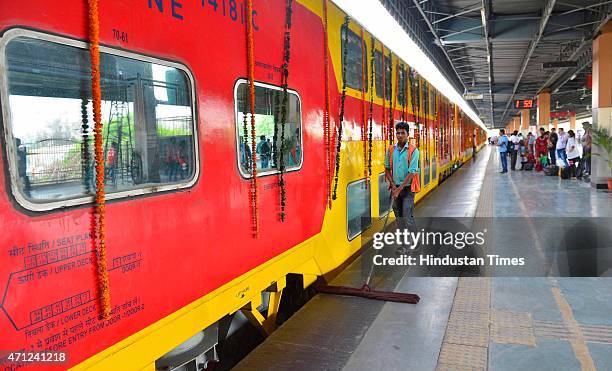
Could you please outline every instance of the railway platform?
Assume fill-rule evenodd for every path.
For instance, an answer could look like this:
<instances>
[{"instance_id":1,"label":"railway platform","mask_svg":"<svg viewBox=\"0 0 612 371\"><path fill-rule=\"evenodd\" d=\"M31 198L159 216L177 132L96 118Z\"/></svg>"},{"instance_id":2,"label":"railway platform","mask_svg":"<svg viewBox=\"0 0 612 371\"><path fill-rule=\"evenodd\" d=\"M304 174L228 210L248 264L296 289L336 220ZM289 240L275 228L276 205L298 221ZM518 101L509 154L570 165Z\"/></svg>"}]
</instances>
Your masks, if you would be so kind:
<instances>
[{"instance_id":1,"label":"railway platform","mask_svg":"<svg viewBox=\"0 0 612 371\"><path fill-rule=\"evenodd\" d=\"M368 300L364 298L323 294L317 295L236 366L236 370L341 370L514 370L518 369L565 370L606 370L612 367L612 270L597 277L425 277L410 271L413 267L375 267L371 283L375 290L417 293L422 298L417 305ZM416 205L416 217L490 217L501 220L511 217L533 218L612 215L612 194L576 180L568 181L531 172L516 171L509 174L499 174L499 160L495 147L487 147L480 152L474 162L465 165L430 195ZM367 249L329 284L356 287L360 287L371 265L372 249ZM530 230L513 230L516 235L529 234Z\"/></svg>"}]
</instances>

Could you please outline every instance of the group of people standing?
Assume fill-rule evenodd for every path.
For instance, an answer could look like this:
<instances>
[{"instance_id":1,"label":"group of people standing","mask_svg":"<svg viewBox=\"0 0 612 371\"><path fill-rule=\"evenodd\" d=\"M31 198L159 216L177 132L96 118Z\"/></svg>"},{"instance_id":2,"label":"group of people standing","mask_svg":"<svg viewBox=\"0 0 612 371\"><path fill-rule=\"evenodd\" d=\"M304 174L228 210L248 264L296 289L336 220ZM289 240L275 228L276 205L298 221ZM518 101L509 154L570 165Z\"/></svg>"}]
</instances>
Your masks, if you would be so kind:
<instances>
[{"instance_id":1,"label":"group of people standing","mask_svg":"<svg viewBox=\"0 0 612 371\"><path fill-rule=\"evenodd\" d=\"M585 133L579 141L572 129L566 132L561 127L558 131L554 128L547 132L543 127L539 129L539 134L537 138L530 131L525 139L522 134L515 131L508 137L504 129L500 129L500 134L496 143L499 148L500 157L503 174L508 172L507 156L510 156L510 170L516 170L517 158L521 159L521 170L531 170L534 166L536 171L541 171L549 165L554 166L559 165L570 170L570 175L579 178L590 173L590 159L592 139L590 133L590 127L588 123L584 123ZM582 155L580 149L582 147Z\"/></svg>"}]
</instances>

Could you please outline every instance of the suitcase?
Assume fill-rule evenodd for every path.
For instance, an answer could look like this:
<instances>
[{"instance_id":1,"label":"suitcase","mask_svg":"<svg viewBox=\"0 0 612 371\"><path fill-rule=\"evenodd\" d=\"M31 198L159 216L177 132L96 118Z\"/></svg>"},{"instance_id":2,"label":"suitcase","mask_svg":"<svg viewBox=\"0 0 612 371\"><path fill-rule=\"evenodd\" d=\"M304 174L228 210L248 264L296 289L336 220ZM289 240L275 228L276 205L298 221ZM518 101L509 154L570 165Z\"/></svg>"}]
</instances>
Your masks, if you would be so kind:
<instances>
[{"instance_id":1,"label":"suitcase","mask_svg":"<svg viewBox=\"0 0 612 371\"><path fill-rule=\"evenodd\" d=\"M559 167L555 165L550 165L546 167L544 171L546 176L557 176L559 172Z\"/></svg>"},{"instance_id":2,"label":"suitcase","mask_svg":"<svg viewBox=\"0 0 612 371\"><path fill-rule=\"evenodd\" d=\"M528 162L524 164L523 169L524 170L530 171L533 170L534 166L534 163L532 162Z\"/></svg>"},{"instance_id":3,"label":"suitcase","mask_svg":"<svg viewBox=\"0 0 612 371\"><path fill-rule=\"evenodd\" d=\"M571 168L568 166L569 167L565 167L561 168L560 175L561 179L570 179L571 172Z\"/></svg>"}]
</instances>

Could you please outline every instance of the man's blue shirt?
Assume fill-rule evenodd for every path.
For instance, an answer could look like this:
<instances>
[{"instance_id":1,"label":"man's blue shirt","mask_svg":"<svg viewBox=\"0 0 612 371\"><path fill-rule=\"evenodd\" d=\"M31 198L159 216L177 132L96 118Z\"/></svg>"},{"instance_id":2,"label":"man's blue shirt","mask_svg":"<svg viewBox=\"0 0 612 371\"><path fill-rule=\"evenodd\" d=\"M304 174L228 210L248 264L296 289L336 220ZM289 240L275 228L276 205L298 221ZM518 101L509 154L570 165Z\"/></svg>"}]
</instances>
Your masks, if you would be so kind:
<instances>
[{"instance_id":1,"label":"man's blue shirt","mask_svg":"<svg viewBox=\"0 0 612 371\"><path fill-rule=\"evenodd\" d=\"M506 135L502 135L504 136L499 137L498 142L499 147L499 151L500 153L504 153L507 152L508 146L509 141L507 136Z\"/></svg>"},{"instance_id":2,"label":"man's blue shirt","mask_svg":"<svg viewBox=\"0 0 612 371\"><path fill-rule=\"evenodd\" d=\"M394 145L393 150L393 169L392 174L395 185L401 185L407 176L411 173L419 173L419 151L416 147L413 153L409 165L408 162L408 142L402 148L398 148L397 144ZM390 170L389 149L387 149L384 161L385 169Z\"/></svg>"}]
</instances>

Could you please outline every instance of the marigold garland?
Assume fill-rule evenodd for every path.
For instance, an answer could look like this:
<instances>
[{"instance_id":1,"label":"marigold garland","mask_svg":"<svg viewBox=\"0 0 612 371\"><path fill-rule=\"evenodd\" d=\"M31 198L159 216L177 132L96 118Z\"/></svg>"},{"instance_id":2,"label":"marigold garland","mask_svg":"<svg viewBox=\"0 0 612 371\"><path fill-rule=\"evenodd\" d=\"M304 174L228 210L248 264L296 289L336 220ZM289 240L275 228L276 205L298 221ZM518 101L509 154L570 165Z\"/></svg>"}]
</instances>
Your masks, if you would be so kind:
<instances>
[{"instance_id":1,"label":"marigold garland","mask_svg":"<svg viewBox=\"0 0 612 371\"><path fill-rule=\"evenodd\" d=\"M368 162L367 166L368 170L368 176L371 177L372 171L372 159L373 119L373 113L374 89L374 77L375 79L374 69L375 39L371 34L371 42L370 65L370 103L369 107L368 128Z\"/></svg>"},{"instance_id":2,"label":"marigold garland","mask_svg":"<svg viewBox=\"0 0 612 371\"><path fill-rule=\"evenodd\" d=\"M246 0L246 30L247 64L247 70L249 85L249 100L251 132L251 180L250 195L252 218L252 230L254 238L258 238L258 206L257 183L257 163L256 144L255 121L255 97L254 74L254 41L252 17L252 0Z\"/></svg>"},{"instance_id":3,"label":"marigold garland","mask_svg":"<svg viewBox=\"0 0 612 371\"><path fill-rule=\"evenodd\" d=\"M395 110L397 99L397 88L398 84L397 80L398 76L396 69L395 82L395 97L394 94L393 86L392 82L389 83L391 91L389 102L389 115L388 119L389 119L388 127L387 131L389 143L393 145L394 130ZM390 60L391 74L391 78L393 78L393 73L392 69L393 65L393 55L390 51Z\"/></svg>"},{"instance_id":4,"label":"marigold garland","mask_svg":"<svg viewBox=\"0 0 612 371\"><path fill-rule=\"evenodd\" d=\"M81 98L81 102L82 142L81 155L82 167L81 165L82 173L83 185L85 194L90 194L90 182L91 178L89 169L90 167L89 140L89 131L88 118L87 105L89 101L84 91Z\"/></svg>"},{"instance_id":5,"label":"marigold garland","mask_svg":"<svg viewBox=\"0 0 612 371\"><path fill-rule=\"evenodd\" d=\"M286 215L285 211L286 205L286 186L284 178L285 167L284 158L284 153L287 151L285 139L285 131L287 118L288 88L288 82L290 54L291 19L292 17L292 0L286 0L286 10L283 59L281 81L283 96L281 112L281 152L279 164L279 175L278 182L280 190L280 219L283 223Z\"/></svg>"},{"instance_id":6,"label":"marigold garland","mask_svg":"<svg viewBox=\"0 0 612 371\"><path fill-rule=\"evenodd\" d=\"M382 92L382 115L381 126L383 142L383 151L386 151L387 147L386 120L386 79L385 50L384 43L381 47L381 58Z\"/></svg>"},{"instance_id":7,"label":"marigold garland","mask_svg":"<svg viewBox=\"0 0 612 371\"><path fill-rule=\"evenodd\" d=\"M90 43L91 74L92 78L92 101L93 111L96 179L95 209L94 216L94 245L96 253L97 276L99 293L99 300L102 318L107 318L110 314L111 309L110 304L109 281L108 277L106 251L105 236L105 211L104 166L103 141L101 115L100 59L99 42L99 17L98 0L88 0L89 35Z\"/></svg>"},{"instance_id":8,"label":"marigold garland","mask_svg":"<svg viewBox=\"0 0 612 371\"><path fill-rule=\"evenodd\" d=\"M324 137L324 153L326 165L325 188L326 189L325 193L327 208L332 209L331 184L331 140L330 117L330 102L329 79L329 65L328 52L329 48L328 41L328 8L327 4L328 0L323 0L324 34L323 40L324 40L323 52L324 62L324 73L325 105L323 115Z\"/></svg>"},{"instance_id":9,"label":"marigold garland","mask_svg":"<svg viewBox=\"0 0 612 371\"><path fill-rule=\"evenodd\" d=\"M343 124L344 120L346 91L347 86L346 79L346 63L343 62L346 61L348 50L348 35L350 18L346 16L344 21L343 28L345 30L344 35L344 41L342 51L343 55L342 72L342 86L341 101L338 124L336 142L335 163L334 182L332 196L333 200L337 199L337 189L339 178L341 148Z\"/></svg>"},{"instance_id":10,"label":"marigold garland","mask_svg":"<svg viewBox=\"0 0 612 371\"><path fill-rule=\"evenodd\" d=\"M361 128L361 139L363 147L363 157L365 186L367 190L369 181L367 169L367 119L366 100L365 96L366 84L365 78L366 80L366 55L367 51L365 45L363 27L361 30L361 50L362 54L361 83L361 97L362 119L363 117Z\"/></svg>"}]
</instances>

